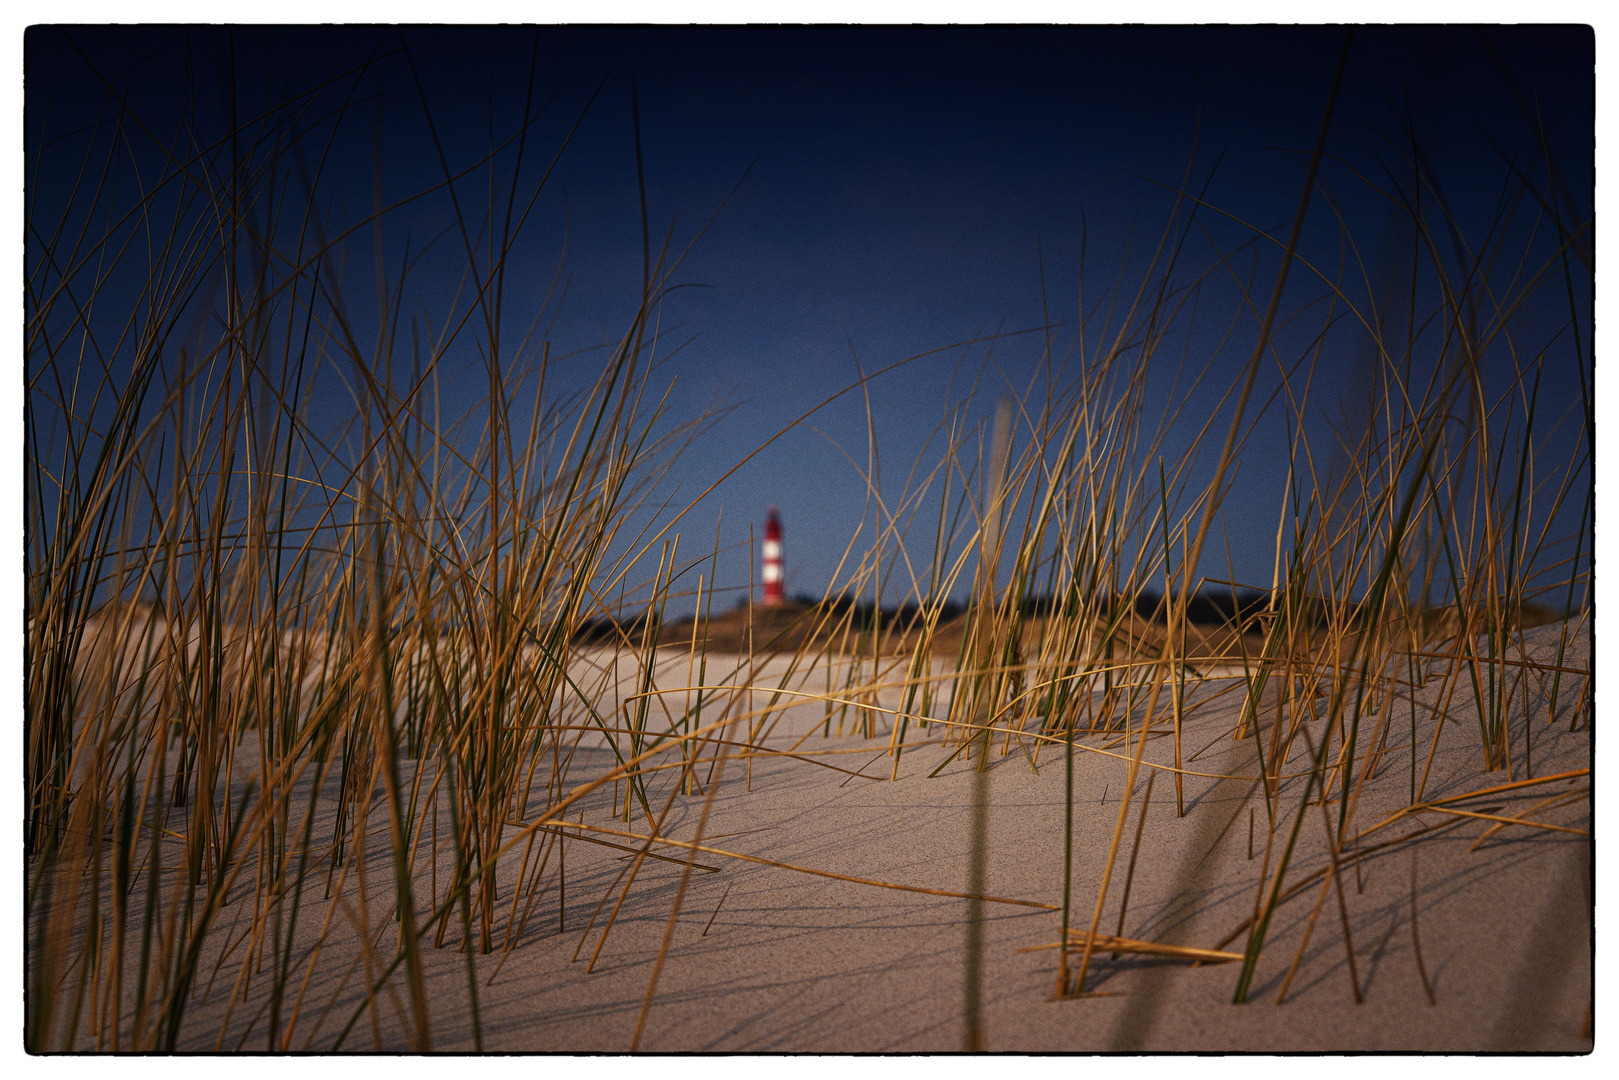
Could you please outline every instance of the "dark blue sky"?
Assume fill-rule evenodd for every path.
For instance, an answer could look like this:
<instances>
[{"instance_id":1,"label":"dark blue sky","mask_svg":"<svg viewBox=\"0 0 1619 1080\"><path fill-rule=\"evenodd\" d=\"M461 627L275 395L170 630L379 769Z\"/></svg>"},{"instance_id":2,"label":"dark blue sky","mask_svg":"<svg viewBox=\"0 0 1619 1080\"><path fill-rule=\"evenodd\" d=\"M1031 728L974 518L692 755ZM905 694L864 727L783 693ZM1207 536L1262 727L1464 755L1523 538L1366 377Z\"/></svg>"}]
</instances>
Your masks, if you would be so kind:
<instances>
[{"instance_id":1,"label":"dark blue sky","mask_svg":"<svg viewBox=\"0 0 1619 1080\"><path fill-rule=\"evenodd\" d=\"M1210 205L1189 235L1172 281L1181 288L1234 252L1262 307L1275 279L1276 251L1246 248L1254 227L1287 235L1345 34L1338 28L541 29L489 29L238 29L234 36L240 109L380 51L335 139L326 187L350 222L371 207L373 124L380 108L385 204L432 185L443 176L423 114L423 96L453 169L465 167L520 123L533 53L535 103L555 98L533 129L519 187L526 196L575 121L584 116L537 203L507 274L508 335L520 335L553 282L566 228L565 295L549 334L555 356L618 340L638 299L643 261L629 79L636 78L651 237L684 249L752 165L751 171L677 272L664 312L669 344L695 339L662 369L675 419L726 400L740 407L681 460L675 503L682 506L773 434L866 372L958 342L1050 324L1054 365L1071 352L1080 326L1081 268L1094 350L1112 289L1137 287L1188 170ZM1360 29L1352 46L1318 193L1311 207L1300 254L1325 269L1344 257L1342 224L1374 278L1389 275L1411 245L1411 229L1367 183L1407 182L1408 121L1469 245L1488 234L1511 176L1503 150L1544 186L1537 139L1522 103L1539 108L1580 218L1591 214L1594 38L1584 28L1456 28ZM678 525L687 554L711 545L723 503L722 543L739 544L772 502L783 509L788 592L823 591L864 509L864 481L833 443L866 460L866 410L858 393L838 400L748 463ZM896 496L934 427L978 385L964 419L986 423L1002 389L1043 391L1048 333L1029 332L980 345L930 354L869 384L886 494ZM158 131L174 129L171 87L192 63L201 114L223 129L220 31L73 29L72 38ZM1286 457L1274 408L1244 454L1224 526L1237 579L1267 585ZM1148 386L1166 395L1183 351L1194 368L1214 357L1209 384L1224 392L1252 354L1258 319L1240 314L1241 293L1215 273L1192 322L1170 333ZM59 134L91 120L102 98L79 55L52 29L28 33L27 136L33 147L42 122ZM1566 294L1551 293L1522 319L1523 350L1554 346L1542 391L1556 420L1579 398ZM1313 412L1339 417L1368 378L1366 338L1344 323L1326 343L1312 392ZM1321 329L1323 282L1296 265L1286 293L1278 349L1291 362ZM447 199L433 196L390 215L385 243L390 265L454 221ZM420 265L411 302L441 320L450 307L462 249L451 234ZM352 237L343 273L358 325L376 318L369 227ZM1532 208L1520 210L1508 249L1548 257L1550 225L1534 226ZM722 557L721 585L746 581L746 555ZM474 402L481 377L471 342L458 355L473 373L460 410ZM1201 569L1223 578L1227 551L1217 532ZM924 510L913 543L925 561L935 514ZM595 371L601 349L566 361L577 380ZM319 423L342 419L343 396L323 395ZM1191 429L1207 420L1219 396L1195 397ZM1277 385L1273 366L1256 386L1255 410ZM488 200L482 180L456 189L479 207ZM1179 429L1164 446L1172 466L1189 433ZM348 83L325 91L335 109ZM1589 289L1575 303L1588 321Z\"/></svg>"}]
</instances>

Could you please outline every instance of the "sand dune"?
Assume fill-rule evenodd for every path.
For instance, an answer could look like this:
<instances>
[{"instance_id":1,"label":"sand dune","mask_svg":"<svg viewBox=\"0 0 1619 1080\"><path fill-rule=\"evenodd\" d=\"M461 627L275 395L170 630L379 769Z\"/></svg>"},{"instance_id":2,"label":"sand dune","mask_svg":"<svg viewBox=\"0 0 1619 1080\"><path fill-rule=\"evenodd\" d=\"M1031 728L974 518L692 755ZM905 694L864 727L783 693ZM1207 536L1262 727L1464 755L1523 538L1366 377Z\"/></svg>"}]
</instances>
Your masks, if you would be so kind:
<instances>
[{"instance_id":1,"label":"sand dune","mask_svg":"<svg viewBox=\"0 0 1619 1080\"><path fill-rule=\"evenodd\" d=\"M1078 946L1096 925L1084 997L1055 998L1062 915L1067 772L1062 743L1038 738L1038 724L996 734L991 760L981 998L984 1041L995 1051L1201 1051L1268 1050L1585 1051L1591 1044L1590 733L1578 695L1564 691L1554 718L1536 669L1523 667L1512 716L1513 767L1484 774L1477 711L1469 700L1439 701L1437 679L1398 698L1385 714L1365 716L1358 769L1336 881L1326 841L1342 804L1303 806L1306 749L1324 737L1325 721L1304 718L1271 791L1278 829L1271 835L1256 756L1285 707L1273 682L1260 711L1261 737L1232 738L1245 697L1240 679L1193 680L1182 737L1184 816L1177 816L1169 725L1156 724L1121 823L1131 747L1117 733L1082 736L1074 750L1071 921ZM889 752L899 692L886 690L832 716L821 700L738 721L727 733L763 749L710 748L704 793L676 795L654 853L623 883L649 828L638 807L623 821L623 788L605 784L499 863L497 906L544 861L538 899L523 898L519 932L470 960L477 995L476 1024L458 919L429 935L424 953L435 1049L598 1052L642 1051L940 1052L962 1048L973 766L946 744L944 726L910 724L898 764ZM331 1049L354 1016L341 1048L400 1050L409 1046L402 972L387 982L375 1011L359 1011L367 985L397 953L386 889L367 905L352 874L329 894L313 885L294 933L300 965L320 950L298 1002L278 1006L292 1048ZM266 1048L268 978L236 986L223 977L200 988L182 1029L183 1049ZM1258 895L1300 813L1305 814L1246 1005L1232 1004L1240 963L1193 963L1185 949L1243 953ZM751 667L739 657L709 657L710 679L729 662L753 685L820 690L832 660L788 674L786 659ZM454 868L445 831L421 838L437 855L418 864L418 895L437 895ZM250 889L222 909L205 973L252 920ZM612 756L600 735L577 740L576 775L606 773ZM372 873L383 874L388 855L380 796L369 807ZM1549 665L1562 626L1527 632L1523 659ZM688 656L662 653L659 682L680 686ZM315 803L314 835L328 833L337 809L328 795ZM650 774L654 807L672 796L675 770ZM1097 891L1116 832L1122 838L1112 879L1098 910ZM1579 629L1563 664L1586 667L1590 635ZM234 764L239 783L255 774L256 757L246 744Z\"/></svg>"}]
</instances>

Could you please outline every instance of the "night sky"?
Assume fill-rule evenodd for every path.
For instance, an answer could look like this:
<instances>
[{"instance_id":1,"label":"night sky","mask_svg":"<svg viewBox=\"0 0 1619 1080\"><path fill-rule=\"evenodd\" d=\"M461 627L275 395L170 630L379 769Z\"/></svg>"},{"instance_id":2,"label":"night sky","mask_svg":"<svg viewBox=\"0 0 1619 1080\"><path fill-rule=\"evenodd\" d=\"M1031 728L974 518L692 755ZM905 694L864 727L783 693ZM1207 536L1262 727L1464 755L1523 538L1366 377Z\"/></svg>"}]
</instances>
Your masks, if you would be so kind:
<instances>
[{"instance_id":1,"label":"night sky","mask_svg":"<svg viewBox=\"0 0 1619 1080\"><path fill-rule=\"evenodd\" d=\"M525 198L578 122L529 219L507 275L509 333L520 337L562 266L566 288L548 333L561 382L587 380L628 325L640 293L643 252L630 88L635 79L651 241L688 252L663 309L664 353L689 340L658 372L676 420L727 402L737 409L683 457L666 492L682 507L758 446L866 372L928 353L868 384L885 492L896 496L952 406L968 425L987 424L1001 392L1044 394L1046 362L1073 364L1083 289L1093 351L1114 290L1127 302L1157 245L1184 179L1206 199L1173 279L1186 286L1226 255L1253 273L1258 304L1268 299L1278 262L1273 246L1254 259L1253 228L1287 236L1345 36L1342 28L1152 28L967 29L239 29L234 32L73 28L70 43L52 27L28 32L25 138L68 133L92 121L104 98L87 56L155 130L173 130L173 88L189 69L197 84L199 118L223 130L227 50L234 48L240 102L307 85L376 53L371 71L327 91L334 109L355 89L323 180L340 220L359 221L372 205L372 140L380 117L383 201L391 204L442 179L423 100L452 167L465 167L520 124L534 55L534 104L551 102L533 128L519 186ZM1593 51L1589 28L1361 29L1354 39L1327 146L1323 191L1311 204L1300 254L1325 267L1344 257L1337 212L1372 275L1390 275L1412 245L1411 230L1367 182L1410 181L1402 156L1413 131L1469 245L1489 232L1515 162L1530 169L1541 151L1524 107L1538 108L1582 220L1592 213ZM866 405L858 390L825 407L745 465L677 525L686 555L710 549L723 507L721 586L747 582L746 538L773 502L782 508L788 593L824 591L865 507L865 482L846 456L867 461ZM1271 410L1241 460L1240 477L1201 570L1223 578L1228 551L1237 579L1267 586L1286 458L1279 409ZM1150 387L1167 396L1181 355L1195 367L1214 357L1210 389L1227 390L1252 354L1257 326L1228 275L1212 274L1195 321L1171 334ZM1553 343L1544 385L1548 425L1579 406L1567 295L1553 291L1520 328L1529 352ZM1321 448L1368 378L1367 340L1345 325L1327 342L1312 393ZM448 200L430 196L388 217L385 252L392 267L454 222ZM448 234L413 272L412 306L445 317L459 279L460 239ZM1278 352L1294 360L1321 329L1322 280L1295 266L1282 309L1310 313L1278 331ZM357 325L376 318L369 226L351 236L343 270ZM471 372L465 386L446 385L445 414L469 409L480 394L481 366L469 342L446 366ZM1514 226L1544 259L1550 230L1524 209ZM343 393L321 395L316 426L342 422ZM912 541L925 562L936 511L923 510ZM1588 351L1589 287L1577 291L1582 348ZM1273 365L1257 384L1253 416L1278 384ZM1211 392L1188 424L1201 426L1220 400ZM66 174L29 175L35 196ZM464 188L472 205L488 200L482 178ZM1183 452L1190 431L1176 429L1165 454Z\"/></svg>"}]
</instances>

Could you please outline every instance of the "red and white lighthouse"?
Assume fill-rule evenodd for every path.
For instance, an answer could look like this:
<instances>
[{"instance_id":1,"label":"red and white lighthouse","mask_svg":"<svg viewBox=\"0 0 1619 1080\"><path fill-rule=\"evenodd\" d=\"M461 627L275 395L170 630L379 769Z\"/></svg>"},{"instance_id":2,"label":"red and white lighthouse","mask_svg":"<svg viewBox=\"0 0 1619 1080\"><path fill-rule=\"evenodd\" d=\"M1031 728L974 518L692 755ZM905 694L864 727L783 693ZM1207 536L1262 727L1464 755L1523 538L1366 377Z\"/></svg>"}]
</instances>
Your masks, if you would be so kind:
<instances>
[{"instance_id":1,"label":"red and white lighthouse","mask_svg":"<svg viewBox=\"0 0 1619 1080\"><path fill-rule=\"evenodd\" d=\"M777 506L771 505L764 530L762 574L764 594L763 600L764 606L777 606L783 604L783 570L781 540L781 528Z\"/></svg>"}]
</instances>

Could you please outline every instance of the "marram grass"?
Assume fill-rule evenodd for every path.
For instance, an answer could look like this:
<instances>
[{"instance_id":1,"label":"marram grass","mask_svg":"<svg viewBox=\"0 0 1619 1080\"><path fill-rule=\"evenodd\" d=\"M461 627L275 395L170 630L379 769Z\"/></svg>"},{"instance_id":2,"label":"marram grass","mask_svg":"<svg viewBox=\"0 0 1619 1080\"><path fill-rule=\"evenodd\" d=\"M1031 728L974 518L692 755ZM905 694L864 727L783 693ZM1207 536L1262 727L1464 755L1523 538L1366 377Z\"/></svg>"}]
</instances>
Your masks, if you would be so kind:
<instances>
[{"instance_id":1,"label":"marram grass","mask_svg":"<svg viewBox=\"0 0 1619 1080\"><path fill-rule=\"evenodd\" d=\"M1234 965L1234 999L1245 1000L1276 908L1314 888L1320 935L1342 906L1347 861L1388 842L1395 819L1469 814L1496 829L1564 827L1465 800L1545 782L1508 719L1532 691L1585 703L1591 676L1583 657L1525 660L1515 637L1537 619L1582 618L1589 585L1591 399L1571 438L1538 395L1553 350L1526 356L1514 319L1530 305L1571 305L1572 275L1589 275L1589 222L1541 220L1520 272L1458 284L1434 234L1450 225L1443 201L1399 202L1419 240L1407 272L1432 284L1422 335L1380 321L1346 225L1336 267L1294 261L1299 235L1260 238L1284 253L1273 281L1242 280L1219 247L1199 278L1176 261L1200 227L1190 196L1177 201L1149 270L1102 315L1083 318L1070 355L1039 389L1003 400L991 433L962 402L900 491L880 482L880 413L868 399L867 521L824 599L783 612L715 616L718 544L686 536L659 483L686 443L725 416L668 416L658 375L661 301L679 254L650 244L639 303L588 387L562 390L544 333L508 333L503 273L522 220L499 198L460 225L467 298L440 316L404 309L406 269L378 265L377 339L361 342L336 279L347 241L301 148L272 120L305 107L294 99L211 143L183 117L169 162L135 200L85 181L64 209L30 193L27 299L25 742L29 1049L135 1051L204 1045L196 1002L212 998L217 1050L377 1047L385 1010L412 1051L435 1047L425 953L459 949L479 1047L477 954L521 960L524 941L556 918L594 966L650 861L676 862L682 874L630 1047L639 1047L689 881L744 859L849 883L967 899L973 927L995 903L1059 911L1052 993L1086 995L1093 959L1105 951ZM958 891L745 855L702 833L719 784L751 784L761 756L871 777L815 744L832 733L868 738L892 780L905 753L940 744L978 769L1009 755L1065 762L1070 836L1062 896L987 896L980 864ZM1246 703L1225 737L1254 744L1261 887L1252 917L1226 940L1195 947L1129 939L1103 915L1134 877L1146 814L1128 831L1137 777L1185 814L1185 778L1210 775L1181 736L1190 712L1215 700L1190 688L1215 673ZM1346 320L1373 338L1377 372L1366 428L1320 436L1309 393L1324 344L1284 358L1273 339L1287 275L1307 279L1324 302L1280 317L1317 320L1322 343ZM1288 467L1269 582L1205 575L1245 450L1265 413L1286 420ZM1193 373L1167 405L1147 392L1204 280L1234 278L1260 326L1251 360L1228 388ZM1391 704L1422 683L1476 712L1483 767L1467 796L1427 797L1434 743L1390 750ZM1072 874L1075 755L1109 756L1121 770L1115 825L1098 880ZM630 856L584 926L566 926L567 846L587 842ZM1408 808L1371 824L1354 815L1366 778L1380 768L1409 774ZM482 401L453 417L442 409L452 352L475 342ZM309 395L340 375L357 404L345 430L319 429ZM1218 626L1189 617L1194 598L1245 587L1263 597ZM980 1049L977 937L968 934L963 1046ZM771 739L784 709L824 708L825 726L789 746ZM1294 221L1336 214L1317 181L1318 145ZM111 170L134 121L121 114L89 148ZM1328 864L1293 866L1299 832L1322 824ZM694 841L659 832L682 800L703 808ZM587 736L612 750L610 767L582 773L574 755ZM363 943L347 974L325 970L324 942ZM865 596L908 599L902 618L847 602ZM583 821L579 805L610 792L614 821ZM667 626L666 607L695 597L702 618ZM1251 399L1256 372L1281 366L1268 401ZM1166 452L1170 431L1191 424L1191 448ZM116 365L93 359L110 334L121 337ZM225 314L219 326L189 318L199 301ZM332 1008L346 985L363 989L357 1007ZM496 872L515 863L517 887L501 892Z\"/></svg>"}]
</instances>

